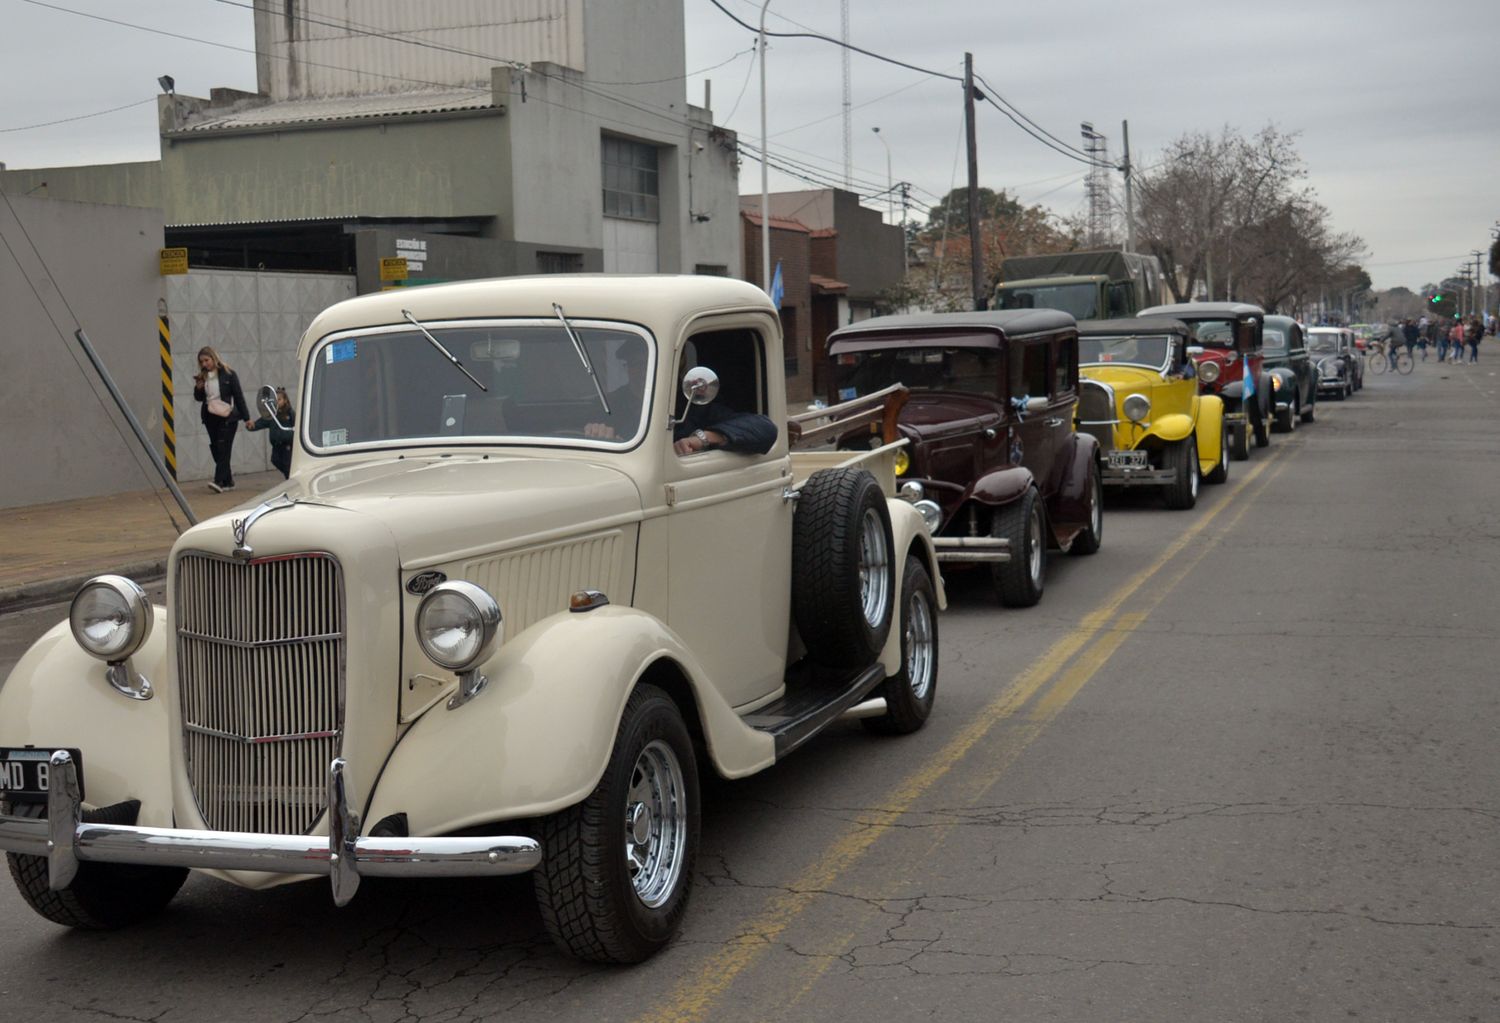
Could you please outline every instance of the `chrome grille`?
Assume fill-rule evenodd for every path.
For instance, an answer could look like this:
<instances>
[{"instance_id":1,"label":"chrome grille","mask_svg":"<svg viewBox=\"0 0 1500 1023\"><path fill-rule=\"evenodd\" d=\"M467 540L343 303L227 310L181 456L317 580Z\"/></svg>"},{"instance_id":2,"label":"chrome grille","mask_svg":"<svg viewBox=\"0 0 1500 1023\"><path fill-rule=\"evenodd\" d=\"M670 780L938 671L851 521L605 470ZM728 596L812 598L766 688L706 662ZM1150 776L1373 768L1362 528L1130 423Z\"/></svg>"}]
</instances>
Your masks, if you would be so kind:
<instances>
[{"instance_id":1,"label":"chrome grille","mask_svg":"<svg viewBox=\"0 0 1500 1023\"><path fill-rule=\"evenodd\" d=\"M1117 422L1116 397L1113 388L1103 382L1081 377L1078 411L1078 423L1080 431L1091 434L1099 441L1102 450L1108 451L1114 448L1113 425Z\"/></svg>"},{"instance_id":2,"label":"chrome grille","mask_svg":"<svg viewBox=\"0 0 1500 1023\"><path fill-rule=\"evenodd\" d=\"M328 765L340 750L345 654L343 581L339 564L331 556L314 553L243 561L187 552L177 562L178 675L188 776L206 825L217 830L293 834L308 832L325 808Z\"/></svg>"}]
</instances>

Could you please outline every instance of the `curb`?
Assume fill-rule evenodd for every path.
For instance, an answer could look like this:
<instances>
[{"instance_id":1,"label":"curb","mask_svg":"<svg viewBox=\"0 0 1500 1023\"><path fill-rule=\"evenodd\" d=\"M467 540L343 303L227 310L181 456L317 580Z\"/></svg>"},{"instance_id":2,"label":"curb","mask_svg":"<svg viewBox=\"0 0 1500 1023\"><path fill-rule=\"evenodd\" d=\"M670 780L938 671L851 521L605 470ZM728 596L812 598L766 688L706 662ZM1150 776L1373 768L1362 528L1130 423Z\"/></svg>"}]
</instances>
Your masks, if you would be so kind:
<instances>
[{"instance_id":1,"label":"curb","mask_svg":"<svg viewBox=\"0 0 1500 1023\"><path fill-rule=\"evenodd\" d=\"M70 599L87 580L103 573L94 572L0 588L0 613L8 613L30 609ZM110 574L122 575L142 584L160 581L166 574L166 557L132 563L110 570Z\"/></svg>"}]
</instances>

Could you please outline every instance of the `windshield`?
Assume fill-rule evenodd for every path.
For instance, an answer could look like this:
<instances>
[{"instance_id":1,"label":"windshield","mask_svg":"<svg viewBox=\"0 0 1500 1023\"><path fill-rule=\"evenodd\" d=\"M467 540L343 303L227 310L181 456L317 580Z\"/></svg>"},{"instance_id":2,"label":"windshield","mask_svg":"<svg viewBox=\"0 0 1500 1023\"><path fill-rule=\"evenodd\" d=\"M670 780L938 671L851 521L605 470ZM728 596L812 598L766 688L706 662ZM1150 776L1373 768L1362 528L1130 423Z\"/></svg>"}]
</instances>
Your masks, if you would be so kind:
<instances>
[{"instance_id":1,"label":"windshield","mask_svg":"<svg viewBox=\"0 0 1500 1023\"><path fill-rule=\"evenodd\" d=\"M894 384L903 384L914 392L956 392L995 396L999 389L999 352L996 348L956 347L915 347L838 354L835 361L834 374L835 392L839 401L846 401L875 392Z\"/></svg>"},{"instance_id":2,"label":"windshield","mask_svg":"<svg viewBox=\"0 0 1500 1023\"><path fill-rule=\"evenodd\" d=\"M1267 327L1263 331L1263 347L1270 349L1285 349L1287 345L1285 333L1278 329Z\"/></svg>"},{"instance_id":3,"label":"windshield","mask_svg":"<svg viewBox=\"0 0 1500 1023\"><path fill-rule=\"evenodd\" d=\"M610 409L606 413L593 381L561 324L427 326L430 331L487 390L480 388L414 329L388 329L337 336L314 350L311 357L306 437L314 447L326 449L404 441L452 442L459 438L631 445L644 430L652 346L636 329L574 323L573 327L588 354Z\"/></svg>"},{"instance_id":4,"label":"windshield","mask_svg":"<svg viewBox=\"0 0 1500 1023\"><path fill-rule=\"evenodd\" d=\"M1100 317L1097 308L1097 287L1092 283L1077 283L1064 285L1043 285L1027 286L1015 289L1005 288L1000 289L1000 309L1018 309L1041 308L1060 310L1073 315L1075 319L1092 319Z\"/></svg>"},{"instance_id":5,"label":"windshield","mask_svg":"<svg viewBox=\"0 0 1500 1023\"><path fill-rule=\"evenodd\" d=\"M1336 354L1338 350L1337 335L1332 333L1309 332L1307 343L1308 352L1323 354Z\"/></svg>"},{"instance_id":6,"label":"windshield","mask_svg":"<svg viewBox=\"0 0 1500 1023\"><path fill-rule=\"evenodd\" d=\"M1168 366L1171 353L1171 339L1166 336L1132 336L1128 337L1081 337L1079 344L1079 356L1081 364L1102 363L1127 363L1163 369Z\"/></svg>"},{"instance_id":7,"label":"windshield","mask_svg":"<svg viewBox=\"0 0 1500 1023\"><path fill-rule=\"evenodd\" d=\"M1196 321L1191 324L1198 344L1207 347L1230 349L1234 347L1235 320L1204 320Z\"/></svg>"}]
</instances>

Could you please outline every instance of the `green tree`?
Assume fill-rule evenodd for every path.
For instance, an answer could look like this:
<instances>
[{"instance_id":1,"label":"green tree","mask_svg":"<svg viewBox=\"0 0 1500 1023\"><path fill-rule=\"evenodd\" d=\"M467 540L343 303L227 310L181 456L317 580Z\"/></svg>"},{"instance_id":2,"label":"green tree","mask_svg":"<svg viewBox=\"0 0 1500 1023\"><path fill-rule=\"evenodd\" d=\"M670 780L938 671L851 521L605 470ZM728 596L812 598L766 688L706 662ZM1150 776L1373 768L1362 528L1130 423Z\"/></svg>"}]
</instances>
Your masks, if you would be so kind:
<instances>
[{"instance_id":1,"label":"green tree","mask_svg":"<svg viewBox=\"0 0 1500 1023\"><path fill-rule=\"evenodd\" d=\"M946 225L950 232L956 230L962 231L968 229L968 197L967 188L956 188L929 209L928 223L930 228L940 230ZM981 222L1000 219L1021 214L1024 208L1003 189L999 192L981 186L978 191L978 203Z\"/></svg>"}]
</instances>

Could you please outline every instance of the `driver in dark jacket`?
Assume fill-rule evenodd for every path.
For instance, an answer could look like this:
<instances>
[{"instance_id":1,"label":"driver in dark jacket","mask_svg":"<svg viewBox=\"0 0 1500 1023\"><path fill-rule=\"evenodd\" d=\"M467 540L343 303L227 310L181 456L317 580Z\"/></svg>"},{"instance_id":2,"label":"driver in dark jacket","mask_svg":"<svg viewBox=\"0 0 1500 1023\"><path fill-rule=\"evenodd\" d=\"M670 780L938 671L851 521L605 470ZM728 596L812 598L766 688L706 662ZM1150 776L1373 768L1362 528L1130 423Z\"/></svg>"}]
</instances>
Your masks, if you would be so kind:
<instances>
[{"instance_id":1,"label":"driver in dark jacket","mask_svg":"<svg viewBox=\"0 0 1500 1023\"><path fill-rule=\"evenodd\" d=\"M770 419L755 413L738 413L716 402L700 405L691 405L684 417L674 428L674 451L681 456L707 450L718 449L746 453L763 454L769 451L776 441L778 430Z\"/></svg>"}]
</instances>

